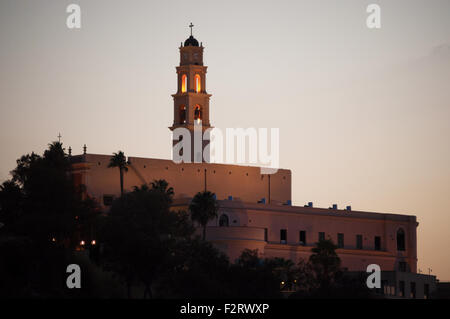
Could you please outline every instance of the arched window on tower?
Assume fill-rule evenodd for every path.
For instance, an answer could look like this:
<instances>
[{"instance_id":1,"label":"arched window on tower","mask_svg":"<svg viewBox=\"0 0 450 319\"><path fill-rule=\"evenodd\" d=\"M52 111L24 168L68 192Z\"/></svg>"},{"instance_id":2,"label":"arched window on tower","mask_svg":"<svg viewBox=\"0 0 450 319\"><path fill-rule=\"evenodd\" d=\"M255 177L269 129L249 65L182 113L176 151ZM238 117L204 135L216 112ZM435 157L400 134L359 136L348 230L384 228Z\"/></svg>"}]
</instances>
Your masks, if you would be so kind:
<instances>
[{"instance_id":1,"label":"arched window on tower","mask_svg":"<svg viewBox=\"0 0 450 319\"><path fill-rule=\"evenodd\" d=\"M226 214L222 214L219 219L219 226L222 227L228 227L229 225L229 219L227 215Z\"/></svg>"},{"instance_id":2,"label":"arched window on tower","mask_svg":"<svg viewBox=\"0 0 450 319\"><path fill-rule=\"evenodd\" d=\"M202 111L201 106L197 104L194 109L194 120L197 121L198 125L202 120Z\"/></svg>"},{"instance_id":3,"label":"arched window on tower","mask_svg":"<svg viewBox=\"0 0 450 319\"><path fill-rule=\"evenodd\" d=\"M180 106L179 114L180 124L185 124L186 122L186 108L183 104L182 106Z\"/></svg>"},{"instance_id":4,"label":"arched window on tower","mask_svg":"<svg viewBox=\"0 0 450 319\"><path fill-rule=\"evenodd\" d=\"M405 251L405 233L403 229L401 227L397 232L397 250L400 251Z\"/></svg>"},{"instance_id":5,"label":"arched window on tower","mask_svg":"<svg viewBox=\"0 0 450 319\"><path fill-rule=\"evenodd\" d=\"M182 93L187 92L187 75L185 74L183 74L181 80L181 91Z\"/></svg>"},{"instance_id":6,"label":"arched window on tower","mask_svg":"<svg viewBox=\"0 0 450 319\"><path fill-rule=\"evenodd\" d=\"M194 78L195 82L195 84L196 92L199 93L201 92L201 78L199 74L196 74Z\"/></svg>"}]
</instances>

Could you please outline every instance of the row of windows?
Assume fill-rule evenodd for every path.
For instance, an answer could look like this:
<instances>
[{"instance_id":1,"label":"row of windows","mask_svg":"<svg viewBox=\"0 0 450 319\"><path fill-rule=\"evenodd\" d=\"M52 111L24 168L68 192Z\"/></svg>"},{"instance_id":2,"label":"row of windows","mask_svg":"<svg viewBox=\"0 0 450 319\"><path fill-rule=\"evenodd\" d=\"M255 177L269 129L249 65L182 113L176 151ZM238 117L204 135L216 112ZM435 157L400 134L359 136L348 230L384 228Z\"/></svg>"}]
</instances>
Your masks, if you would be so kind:
<instances>
[{"instance_id":1,"label":"row of windows","mask_svg":"<svg viewBox=\"0 0 450 319\"><path fill-rule=\"evenodd\" d=\"M201 91L201 78L199 74L196 74L194 77L195 87L195 91L196 93L200 93ZM181 92L183 93L187 92L187 82L188 78L186 74L183 74L181 80Z\"/></svg>"},{"instance_id":2,"label":"row of windows","mask_svg":"<svg viewBox=\"0 0 450 319\"><path fill-rule=\"evenodd\" d=\"M395 286L390 286L387 281L382 281L381 284L382 287L381 290L384 295L396 296ZM405 289L406 287L406 282L404 281L399 281L398 284L398 296L402 297L406 297ZM417 295L416 283L414 282L410 282L409 285L410 286L409 293L410 293L409 297L415 299ZM423 289L423 298L425 299L429 299L430 295L430 289L429 284L424 284Z\"/></svg>"},{"instance_id":3,"label":"row of windows","mask_svg":"<svg viewBox=\"0 0 450 319\"><path fill-rule=\"evenodd\" d=\"M397 250L404 251L405 249L405 235L403 229L400 228L397 234ZM306 230L299 230L299 242L302 246L307 244L306 239ZM337 233L337 244L338 248L344 248L345 244L344 243L344 233ZM373 250L381 250L381 236L374 236L374 241ZM280 229L280 243L285 244L287 243L287 229ZM356 249L363 249L363 236L359 233L356 237ZM318 241L325 240L325 232L318 232ZM267 242L267 235L266 240Z\"/></svg>"}]
</instances>

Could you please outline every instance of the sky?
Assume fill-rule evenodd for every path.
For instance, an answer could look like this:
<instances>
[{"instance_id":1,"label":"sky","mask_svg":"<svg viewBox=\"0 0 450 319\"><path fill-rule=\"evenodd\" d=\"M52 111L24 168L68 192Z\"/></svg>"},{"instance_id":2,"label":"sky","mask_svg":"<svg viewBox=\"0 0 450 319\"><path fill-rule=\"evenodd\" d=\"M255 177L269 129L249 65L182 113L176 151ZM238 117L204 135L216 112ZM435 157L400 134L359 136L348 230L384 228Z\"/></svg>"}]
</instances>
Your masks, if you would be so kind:
<instances>
[{"instance_id":1,"label":"sky","mask_svg":"<svg viewBox=\"0 0 450 319\"><path fill-rule=\"evenodd\" d=\"M280 167L292 169L293 205L303 205L311 200L316 207L327 207L335 203L358 210L416 215L418 220L418 268L424 273L430 272L443 281L450 279L450 128L450 0L371 1L357 0L198 1L98 0L0 0L0 181L7 180L17 158L32 151L41 153L60 132L65 147L71 146L74 154L80 154L85 143L89 153L106 154L122 150L129 156L171 158L171 136L168 128L173 122L173 103L171 95L176 91L176 66L179 62L179 46L189 35L189 22L194 24L194 36L205 46L204 61L208 67L207 90L211 94L210 115L212 125L219 128L280 128ZM373 2L381 7L381 29L368 29L366 7ZM81 7L81 29L68 29L66 8L73 2Z\"/></svg>"}]
</instances>

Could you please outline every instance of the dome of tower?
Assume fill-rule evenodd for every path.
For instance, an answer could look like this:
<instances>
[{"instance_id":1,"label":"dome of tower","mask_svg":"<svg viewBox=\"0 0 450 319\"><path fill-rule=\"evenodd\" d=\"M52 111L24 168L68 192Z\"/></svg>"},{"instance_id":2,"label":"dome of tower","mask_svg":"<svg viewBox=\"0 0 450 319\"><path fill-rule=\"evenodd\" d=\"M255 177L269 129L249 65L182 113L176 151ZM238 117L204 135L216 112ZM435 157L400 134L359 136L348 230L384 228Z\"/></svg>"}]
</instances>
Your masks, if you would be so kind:
<instances>
[{"instance_id":1,"label":"dome of tower","mask_svg":"<svg viewBox=\"0 0 450 319\"><path fill-rule=\"evenodd\" d=\"M199 46L199 42L191 35L184 43L184 46L194 46L198 47Z\"/></svg>"}]
</instances>

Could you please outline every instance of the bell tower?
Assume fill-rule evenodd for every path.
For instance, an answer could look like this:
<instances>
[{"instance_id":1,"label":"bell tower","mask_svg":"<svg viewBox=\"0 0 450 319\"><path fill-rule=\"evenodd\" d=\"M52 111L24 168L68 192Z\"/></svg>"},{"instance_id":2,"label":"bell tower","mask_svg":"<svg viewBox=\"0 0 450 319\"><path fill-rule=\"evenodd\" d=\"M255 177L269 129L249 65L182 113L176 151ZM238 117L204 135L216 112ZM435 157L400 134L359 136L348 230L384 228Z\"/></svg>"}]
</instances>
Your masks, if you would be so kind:
<instances>
[{"instance_id":1,"label":"bell tower","mask_svg":"<svg viewBox=\"0 0 450 319\"><path fill-rule=\"evenodd\" d=\"M201 140L201 148L194 149L194 128L202 133L206 130L211 127L209 119L209 101L211 95L206 92L206 77L207 67L203 65L203 53L204 47L192 36L192 22L189 27L191 28L191 36L179 47L180 55L180 65L176 67L178 85L176 93L172 95L174 102L174 118L173 125L169 128L173 131L178 128L186 128L190 133L191 143L190 162L205 162L204 158L208 156L203 154L205 149L209 142ZM173 145L177 144L183 137L173 135ZM180 155L187 150L177 150L173 152L181 152ZM173 154L173 159L175 159L177 154Z\"/></svg>"}]
</instances>

